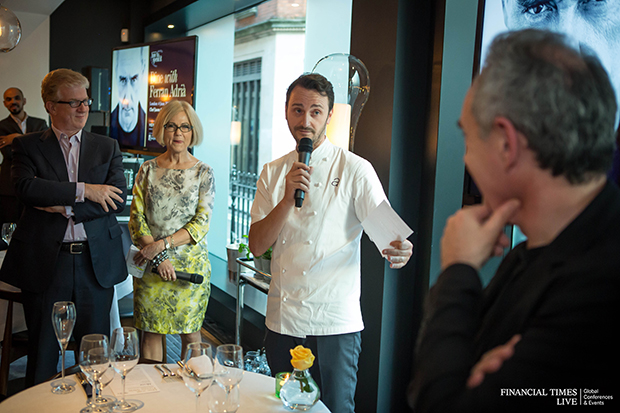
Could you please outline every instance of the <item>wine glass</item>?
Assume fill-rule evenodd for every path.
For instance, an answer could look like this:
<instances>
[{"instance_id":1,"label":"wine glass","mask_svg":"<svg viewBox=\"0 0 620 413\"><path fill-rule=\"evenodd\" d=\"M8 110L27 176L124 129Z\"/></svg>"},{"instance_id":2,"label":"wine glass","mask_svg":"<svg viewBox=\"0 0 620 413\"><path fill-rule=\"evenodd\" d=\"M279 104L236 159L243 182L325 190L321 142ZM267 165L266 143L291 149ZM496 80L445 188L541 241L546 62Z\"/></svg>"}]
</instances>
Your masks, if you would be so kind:
<instances>
[{"instance_id":1,"label":"wine glass","mask_svg":"<svg viewBox=\"0 0 620 413\"><path fill-rule=\"evenodd\" d=\"M1 236L3 241L8 245L9 245L13 233L16 227L16 223L3 223L2 226L2 231Z\"/></svg>"},{"instance_id":2,"label":"wine glass","mask_svg":"<svg viewBox=\"0 0 620 413\"><path fill-rule=\"evenodd\" d=\"M244 370L243 350L241 346L232 344L225 344L217 347L216 358L214 365L214 376L216 381L225 391L222 397L212 397L210 400L210 407L212 412L220 412L235 413L239 406L238 385L242 379Z\"/></svg>"},{"instance_id":3,"label":"wine glass","mask_svg":"<svg viewBox=\"0 0 620 413\"><path fill-rule=\"evenodd\" d=\"M132 327L120 327L113 331L111 343L111 358L113 369L121 375L122 383L122 399L114 407L114 411L127 412L131 412L140 409L145 404L138 400L125 400L125 379L127 374L138 364L139 356L139 343L137 330Z\"/></svg>"},{"instance_id":4,"label":"wine glass","mask_svg":"<svg viewBox=\"0 0 620 413\"><path fill-rule=\"evenodd\" d=\"M79 364L81 369L95 390L95 395L85 408L80 411L80 413L91 413L108 412L107 407L111 401L111 397L102 398L100 381L110 365L110 353L108 337L102 334L90 334L83 337L80 345L79 356ZM102 399L105 399L105 404L101 403Z\"/></svg>"},{"instance_id":5,"label":"wine glass","mask_svg":"<svg viewBox=\"0 0 620 413\"><path fill-rule=\"evenodd\" d=\"M65 357L66 349L74 327L76 319L76 311L74 303L69 301L62 301L54 303L51 317L54 330L61 349L62 356L61 379L52 382L52 392L56 394L66 394L75 391L74 381L65 381Z\"/></svg>"},{"instance_id":6,"label":"wine glass","mask_svg":"<svg viewBox=\"0 0 620 413\"><path fill-rule=\"evenodd\" d=\"M117 400L116 398L112 396L104 395L100 394L99 398L95 398L92 402L94 405L102 407L107 407L109 408L116 404ZM111 383L115 376L115 370L112 368L108 368L101 376L98 381L100 385L101 390Z\"/></svg>"},{"instance_id":7,"label":"wine glass","mask_svg":"<svg viewBox=\"0 0 620 413\"><path fill-rule=\"evenodd\" d=\"M181 369L181 374L185 384L189 389L195 393L196 397L196 412L198 413L201 393L209 387L213 381L213 372L212 349L211 345L207 343L188 343L184 363L184 368Z\"/></svg>"},{"instance_id":8,"label":"wine glass","mask_svg":"<svg viewBox=\"0 0 620 413\"><path fill-rule=\"evenodd\" d=\"M115 397L107 395L100 394L99 396L91 397L89 403L90 409L94 409L99 408L104 411L108 411L116 404L117 400ZM115 372L113 368L108 368L99 378L98 382L101 390L111 383L115 376ZM100 411L98 410L86 410L89 411Z\"/></svg>"}]
</instances>

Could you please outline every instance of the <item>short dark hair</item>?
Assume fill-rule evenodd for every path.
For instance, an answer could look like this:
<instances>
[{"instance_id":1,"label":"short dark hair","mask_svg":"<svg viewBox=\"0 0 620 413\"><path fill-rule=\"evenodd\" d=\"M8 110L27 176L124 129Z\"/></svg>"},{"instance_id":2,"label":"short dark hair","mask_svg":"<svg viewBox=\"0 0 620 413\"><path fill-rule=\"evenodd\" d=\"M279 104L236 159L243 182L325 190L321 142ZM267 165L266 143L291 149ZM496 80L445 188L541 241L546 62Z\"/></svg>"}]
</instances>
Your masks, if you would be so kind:
<instances>
[{"instance_id":1,"label":"short dark hair","mask_svg":"<svg viewBox=\"0 0 620 413\"><path fill-rule=\"evenodd\" d=\"M597 57L574 48L564 35L535 29L503 33L496 37L491 45L480 76L476 79L472 91L472 114L479 125L482 139L488 136L495 118L501 116L510 120L518 131L523 133L541 168L550 170L553 176L563 176L572 184L587 182L607 172L611 167L615 142L615 124L617 105L614 91L608 76Z\"/></svg>"},{"instance_id":2,"label":"short dark hair","mask_svg":"<svg viewBox=\"0 0 620 413\"><path fill-rule=\"evenodd\" d=\"M288 107L290 96L295 87L300 86L306 89L316 91L323 96L327 96L329 105L329 111L332 110L334 103L334 93L332 84L324 76L314 73L301 75L288 87L286 97L286 107Z\"/></svg>"}]
</instances>

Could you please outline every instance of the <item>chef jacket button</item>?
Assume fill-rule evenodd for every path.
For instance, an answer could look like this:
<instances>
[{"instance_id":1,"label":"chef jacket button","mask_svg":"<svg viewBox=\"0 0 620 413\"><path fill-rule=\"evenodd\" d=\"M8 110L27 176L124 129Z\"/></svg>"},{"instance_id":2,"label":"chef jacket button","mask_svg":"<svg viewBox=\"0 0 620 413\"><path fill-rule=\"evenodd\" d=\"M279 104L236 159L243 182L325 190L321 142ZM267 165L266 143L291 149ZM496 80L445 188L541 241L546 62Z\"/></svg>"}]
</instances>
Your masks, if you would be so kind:
<instances>
[{"instance_id":1,"label":"chef jacket button","mask_svg":"<svg viewBox=\"0 0 620 413\"><path fill-rule=\"evenodd\" d=\"M308 273L306 271L302 271L302 275L306 276L305 275Z\"/></svg>"},{"instance_id":2,"label":"chef jacket button","mask_svg":"<svg viewBox=\"0 0 620 413\"><path fill-rule=\"evenodd\" d=\"M284 267L282 270L282 273L285 273L286 271L286 270Z\"/></svg>"},{"instance_id":3,"label":"chef jacket button","mask_svg":"<svg viewBox=\"0 0 620 413\"><path fill-rule=\"evenodd\" d=\"M318 216L318 212L317 211L313 211L312 214L316 216L317 214Z\"/></svg>"},{"instance_id":4,"label":"chef jacket button","mask_svg":"<svg viewBox=\"0 0 620 413\"><path fill-rule=\"evenodd\" d=\"M286 242L286 241L284 238L282 241L282 244L285 244Z\"/></svg>"},{"instance_id":5,"label":"chef jacket button","mask_svg":"<svg viewBox=\"0 0 620 413\"><path fill-rule=\"evenodd\" d=\"M313 241L311 240L307 240L307 242L305 242L309 245L312 245L313 243Z\"/></svg>"},{"instance_id":6,"label":"chef jacket button","mask_svg":"<svg viewBox=\"0 0 620 413\"><path fill-rule=\"evenodd\" d=\"M282 300L284 302L288 301L287 300L286 297L283 297Z\"/></svg>"}]
</instances>

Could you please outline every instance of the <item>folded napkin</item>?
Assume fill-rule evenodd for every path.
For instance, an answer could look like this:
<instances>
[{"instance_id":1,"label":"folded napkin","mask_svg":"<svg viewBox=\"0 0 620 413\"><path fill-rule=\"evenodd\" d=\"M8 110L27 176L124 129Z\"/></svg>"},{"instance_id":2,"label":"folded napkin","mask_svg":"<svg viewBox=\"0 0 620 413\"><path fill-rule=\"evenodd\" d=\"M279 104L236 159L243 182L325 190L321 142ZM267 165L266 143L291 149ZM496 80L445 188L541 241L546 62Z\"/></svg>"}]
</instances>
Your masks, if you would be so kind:
<instances>
[{"instance_id":1,"label":"folded napkin","mask_svg":"<svg viewBox=\"0 0 620 413\"><path fill-rule=\"evenodd\" d=\"M206 355L202 355L197 357L191 358L187 363L188 367L196 374L200 376L211 374L213 373L213 364L210 358Z\"/></svg>"}]
</instances>

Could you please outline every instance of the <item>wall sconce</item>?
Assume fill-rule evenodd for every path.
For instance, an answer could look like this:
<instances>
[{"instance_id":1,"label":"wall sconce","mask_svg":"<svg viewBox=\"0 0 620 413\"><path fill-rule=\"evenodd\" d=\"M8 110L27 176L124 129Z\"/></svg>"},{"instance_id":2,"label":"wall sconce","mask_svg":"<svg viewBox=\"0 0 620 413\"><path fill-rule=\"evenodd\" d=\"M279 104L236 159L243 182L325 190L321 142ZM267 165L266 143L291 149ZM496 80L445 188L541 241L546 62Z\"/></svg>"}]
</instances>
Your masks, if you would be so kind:
<instances>
[{"instance_id":1,"label":"wall sconce","mask_svg":"<svg viewBox=\"0 0 620 413\"><path fill-rule=\"evenodd\" d=\"M0 51L4 52L8 52L14 49L20 41L22 31L20 21L14 13L0 4Z\"/></svg>"},{"instance_id":2,"label":"wall sconce","mask_svg":"<svg viewBox=\"0 0 620 413\"><path fill-rule=\"evenodd\" d=\"M230 140L231 145L239 145L241 140L241 122L239 121L232 121L231 123Z\"/></svg>"},{"instance_id":3,"label":"wall sconce","mask_svg":"<svg viewBox=\"0 0 620 413\"><path fill-rule=\"evenodd\" d=\"M241 140L241 121L238 121L238 111L237 106L232 106L232 112L231 116L232 120L231 123L230 138L230 142L231 146L239 145Z\"/></svg>"},{"instance_id":4,"label":"wall sconce","mask_svg":"<svg viewBox=\"0 0 620 413\"><path fill-rule=\"evenodd\" d=\"M369 73L363 62L351 55L342 53L336 53L324 57L317 62L312 71L325 77L332 83L334 90L334 104L332 117L326 132L328 138L335 145L353 151L356 127L362 110L368 98L370 91Z\"/></svg>"}]
</instances>

